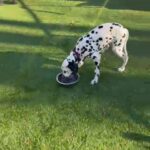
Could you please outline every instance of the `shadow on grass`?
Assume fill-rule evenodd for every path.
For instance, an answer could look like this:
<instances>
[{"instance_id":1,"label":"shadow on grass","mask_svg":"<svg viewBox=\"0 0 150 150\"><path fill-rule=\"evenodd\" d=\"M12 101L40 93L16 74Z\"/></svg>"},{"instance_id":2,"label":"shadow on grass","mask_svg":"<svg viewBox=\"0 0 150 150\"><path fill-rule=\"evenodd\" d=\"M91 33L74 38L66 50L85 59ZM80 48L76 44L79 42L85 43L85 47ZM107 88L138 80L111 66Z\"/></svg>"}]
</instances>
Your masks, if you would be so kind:
<instances>
[{"instance_id":1,"label":"shadow on grass","mask_svg":"<svg viewBox=\"0 0 150 150\"><path fill-rule=\"evenodd\" d=\"M77 33L83 35L83 34L88 32L93 27L87 26L79 26L70 24L66 25L60 24L52 24L40 23L41 27L48 30L49 34L49 38L45 38L45 35L34 35L18 33L8 32L1 31L0 34L0 43L11 44L29 45L46 46L54 46L60 48L65 51L67 52L74 47L75 44L79 36L75 35L76 32ZM146 57L146 59L150 55L148 47L150 47L150 41L149 43L150 35L150 31L148 30L141 30L129 29L130 33L130 37L129 41L128 46L129 55L131 55L139 57ZM36 23L23 22L15 21L4 20L0 20L2 26L8 25L6 26L12 26L20 28L25 27L25 28L34 29L36 30L41 29ZM54 31L61 32L66 32L69 34L67 35L61 35L57 34L55 35ZM74 35L73 35L69 33L73 33Z\"/></svg>"},{"instance_id":2,"label":"shadow on grass","mask_svg":"<svg viewBox=\"0 0 150 150\"><path fill-rule=\"evenodd\" d=\"M58 31L67 31L76 33L80 33L81 31L81 33L86 32L89 30L90 30L91 27L89 26L76 25L72 24L61 24L45 23L40 23L43 28L48 28L46 29L50 31L49 32L57 30ZM26 27L30 29L40 29L40 27L36 24L38 23L28 22L23 22L11 20L8 20L0 19L1 25L6 25L16 27Z\"/></svg>"},{"instance_id":3,"label":"shadow on grass","mask_svg":"<svg viewBox=\"0 0 150 150\"><path fill-rule=\"evenodd\" d=\"M88 64L80 73L81 79L79 83L73 87L67 88L61 87L56 83L55 78L59 70L60 62L56 60L56 58L52 59L45 58L39 54L23 53L10 52L4 53L0 53L0 86L6 86L6 90L4 89L2 100L0 95L0 105L9 107L15 106L20 107L28 107L32 110L34 106L41 105L47 106L51 105L54 106L63 120L70 117L76 117L74 120L77 124L77 122L76 118L79 118L82 120L87 120L92 124L100 124L105 119L112 120L112 123L116 122L121 124L131 120L136 124L138 124L141 126L148 127L149 123L146 115L141 113L143 112L138 109L138 107L145 109L145 106L148 106L150 97L149 93L150 83L150 76L124 76L115 72L102 72L102 76L99 84L94 87L90 86L89 83L93 75L93 68L89 68ZM18 90L14 92L7 90L7 87L13 87ZM72 124L72 119L68 121ZM123 117L119 115L123 113ZM56 57L59 61L59 56ZM118 109L117 113L114 111ZM126 118L127 115L128 121Z\"/></svg>"},{"instance_id":4,"label":"shadow on grass","mask_svg":"<svg viewBox=\"0 0 150 150\"><path fill-rule=\"evenodd\" d=\"M134 10L138 10L149 11L150 9L149 0L132 0L134 1L128 0L108 0L108 4L107 2L106 8L113 9L121 9ZM78 0L77 1L81 1L82 3L77 6L98 6L103 7L103 6L106 1L107 0L101 0L103 1L97 0ZM71 1L75 1L77 0L70 0Z\"/></svg>"},{"instance_id":5,"label":"shadow on grass","mask_svg":"<svg viewBox=\"0 0 150 150\"><path fill-rule=\"evenodd\" d=\"M129 132L125 132L127 133L123 133L123 137L133 140L141 142L150 142L150 136L147 136L142 134Z\"/></svg>"},{"instance_id":6,"label":"shadow on grass","mask_svg":"<svg viewBox=\"0 0 150 150\"><path fill-rule=\"evenodd\" d=\"M112 113L115 107L128 116L135 122L138 124L141 124L148 128L149 123L147 117L141 113L143 111L139 111L139 106L145 108L149 103L148 101L150 97L149 92L150 85L149 82L150 79L149 76L124 76L120 74L109 72L103 72L101 77L100 84L94 87L88 86L90 81L92 77L93 68L91 69L87 65L82 73L82 77L80 83L74 87L70 88L64 88L60 87L56 84L55 77L58 71L58 67L55 67L60 65L60 63L54 59L49 60L39 55L32 54L14 53L0 53L0 84L3 85L14 86L14 87L22 89L26 94L31 93L35 93L27 98L26 97L22 99L18 98L13 98L13 104L24 104L27 100L30 106L31 101L35 101L35 104L39 104L43 103L44 98L46 103L58 103L62 101L74 101L78 100L84 104L86 104L88 98L93 101L89 103L93 103L94 100L97 101L97 108L94 113L89 109L83 109L85 116L91 120L99 121L99 116L96 114L100 114L103 117L110 119L115 118L118 122L125 121L123 118L117 118L116 114ZM59 47L67 48L72 47L72 43L76 40L77 36L56 36L51 33L51 31L60 29L61 31L65 31L69 30L74 32L79 31L84 32L88 27L58 25L54 24L53 25L43 24L41 20L33 12L23 1L19 0L21 4L28 12L32 16L35 23L28 23L12 21L3 20L1 23L4 25L12 25L22 27L37 28L43 31L48 41L50 41L49 45L53 46L53 42L55 43L54 46ZM0 36L2 40L1 43L14 44L43 45L45 40L42 41L43 37L39 37L19 34L15 33L1 32ZM147 46L150 45L146 42L138 41L138 46L136 46L136 41L132 41L128 44L133 45L133 49L137 48L141 45L142 52L140 50L138 56L140 57L141 54L146 57L149 53L144 54L143 49L147 50ZM148 37L147 31L137 31L133 31L134 36L140 37L145 35L145 33ZM132 55L135 56L137 55L137 51L132 50ZM9 101L5 102L3 99L2 103L12 103ZM73 108L74 111L77 112L79 108ZM78 115L83 115L80 109ZM68 41L72 41L68 44ZM145 42L147 45L145 46Z\"/></svg>"},{"instance_id":7,"label":"shadow on grass","mask_svg":"<svg viewBox=\"0 0 150 150\"><path fill-rule=\"evenodd\" d=\"M40 23L43 28L47 28L47 31L48 29L50 33L53 31L66 31L70 32L79 33L87 32L89 31L91 27L90 26L86 26L71 24L62 24L46 23ZM1 25L7 25L17 27L26 27L30 29L40 29L39 26L38 27L36 23L28 22L23 22L19 21L9 20L0 19Z\"/></svg>"},{"instance_id":8,"label":"shadow on grass","mask_svg":"<svg viewBox=\"0 0 150 150\"><path fill-rule=\"evenodd\" d=\"M149 149L150 149L150 146L146 145L149 144L150 144L150 136L145 135L137 133L131 132L125 132L127 133L123 133L122 136L127 139L130 140L135 141L139 143L140 142L141 143L145 143L145 144L144 148Z\"/></svg>"},{"instance_id":9,"label":"shadow on grass","mask_svg":"<svg viewBox=\"0 0 150 150\"><path fill-rule=\"evenodd\" d=\"M0 43L11 44L29 45L46 46L54 46L62 49L63 51L65 47L66 48L65 51L67 51L73 48L74 46L74 45L79 37L76 35L70 35L70 32L75 33L73 34L77 33L82 34L88 31L89 29L89 27L82 26L78 26L71 24L66 25L60 24L52 24L40 23L40 27L36 24L38 23L21 22L17 21L1 20L0 19L1 25L5 26L5 25L9 26L13 27L12 26L20 28L24 27L26 28L38 30L42 30L41 29L41 27L45 29L49 32L49 38L45 37L45 33L44 35L37 35L19 33L7 32L1 31L0 34ZM53 33L51 33L56 31L63 32L68 32L68 35L61 35Z\"/></svg>"},{"instance_id":10,"label":"shadow on grass","mask_svg":"<svg viewBox=\"0 0 150 150\"><path fill-rule=\"evenodd\" d=\"M106 104L108 103L108 107L109 109L109 105L113 105L113 107L119 109L119 111L126 115L132 120L136 123L142 125L147 128L149 128L150 122L149 124L149 119L148 112L145 111L148 111L149 101L150 95L148 91L148 90L150 87L150 77L147 75L129 75L127 76L123 74L116 74L118 73L109 74L109 78L105 71L103 76L102 74L101 83L106 91L104 93L104 89L100 88L101 94L98 96L100 96L107 101ZM112 112L110 111L108 116L112 116L111 118L115 117L117 121L122 122L126 121L118 115L115 116L112 115L113 110L112 108ZM109 91L109 95L108 93Z\"/></svg>"},{"instance_id":11,"label":"shadow on grass","mask_svg":"<svg viewBox=\"0 0 150 150\"><path fill-rule=\"evenodd\" d=\"M3 0L4 2L3 3L8 5L17 4L16 0Z\"/></svg>"},{"instance_id":12,"label":"shadow on grass","mask_svg":"<svg viewBox=\"0 0 150 150\"><path fill-rule=\"evenodd\" d=\"M5 85L10 85L22 88L27 92L37 90L45 90L43 89L47 88L48 91L51 82L55 80L55 76L59 69L60 62L56 61L55 59L51 59L45 58L39 54L26 53L2 52L0 54L0 84ZM45 88L44 87L45 86L46 86Z\"/></svg>"},{"instance_id":13,"label":"shadow on grass","mask_svg":"<svg viewBox=\"0 0 150 150\"><path fill-rule=\"evenodd\" d=\"M50 36L50 34L48 29L41 25L42 21L40 19L30 8L30 6L29 8L23 0L19 0L17 1L21 4L22 8L24 8L27 12L33 19L38 27L44 32L48 39Z\"/></svg>"},{"instance_id":14,"label":"shadow on grass","mask_svg":"<svg viewBox=\"0 0 150 150\"><path fill-rule=\"evenodd\" d=\"M73 48L74 42L78 38L77 36L67 35L68 36L64 35L53 35L52 33L51 38L47 39L44 38L44 36L40 36L24 34L18 33L4 32L0 32L0 39L1 37L0 43L7 44L27 45L40 46L52 46L60 48L65 51L69 51L67 50Z\"/></svg>"},{"instance_id":15,"label":"shadow on grass","mask_svg":"<svg viewBox=\"0 0 150 150\"><path fill-rule=\"evenodd\" d=\"M107 6L108 8L113 9L121 9L134 10L138 10L149 11L150 9L150 5L148 4L150 4L149 0L131 0L133 1L129 0L120 0L122 1L118 0L110 0Z\"/></svg>"},{"instance_id":16,"label":"shadow on grass","mask_svg":"<svg viewBox=\"0 0 150 150\"><path fill-rule=\"evenodd\" d=\"M148 105L150 96L149 92L150 84L150 76L142 76L138 75L134 76L125 76L116 72L103 72L99 84L94 87L89 85L91 79L93 75L93 68L86 65L84 69L80 71L81 78L79 83L73 87L67 88L61 87L57 84L55 80L56 74L60 71L59 68L61 62L57 61L59 57L53 59L49 59L42 56L40 54L20 53L6 52L8 53L0 53L0 85L12 86L16 88L22 90L25 95L29 95L29 97L17 98L12 96L10 101L8 97L8 102L5 98L0 101L1 104L20 105L28 104L29 105L34 103L35 105L44 103L49 104L57 104L65 102L69 106L70 102L73 102L72 111L75 111L77 115L81 116L86 117L92 121L97 122L102 121L98 118L105 118L112 119L118 122L125 122L124 118L122 118L113 112L117 108L122 113L126 115L137 124L140 124L148 128L149 124L147 114L142 113ZM74 107L74 102L79 102L79 105L92 105L88 109L83 107L81 111L79 108ZM96 107L92 107L95 102ZM17 92L16 95L20 95Z\"/></svg>"},{"instance_id":17,"label":"shadow on grass","mask_svg":"<svg viewBox=\"0 0 150 150\"><path fill-rule=\"evenodd\" d=\"M59 15L64 15L64 13L61 13L52 11L42 10L36 9L32 9L32 11L44 13L47 13Z\"/></svg>"},{"instance_id":18,"label":"shadow on grass","mask_svg":"<svg viewBox=\"0 0 150 150\"><path fill-rule=\"evenodd\" d=\"M106 0L68 0L71 1L77 1L82 2L76 6L103 6L103 4L104 4Z\"/></svg>"}]
</instances>

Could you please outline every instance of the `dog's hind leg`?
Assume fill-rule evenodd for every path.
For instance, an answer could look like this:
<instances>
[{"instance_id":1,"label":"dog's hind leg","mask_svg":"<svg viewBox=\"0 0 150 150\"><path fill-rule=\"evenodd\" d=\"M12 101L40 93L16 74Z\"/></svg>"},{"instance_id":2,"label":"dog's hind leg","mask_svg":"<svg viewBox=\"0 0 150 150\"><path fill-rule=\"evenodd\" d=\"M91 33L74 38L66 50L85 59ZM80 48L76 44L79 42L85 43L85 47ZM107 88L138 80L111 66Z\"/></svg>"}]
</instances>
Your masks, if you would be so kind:
<instances>
[{"instance_id":1,"label":"dog's hind leg","mask_svg":"<svg viewBox=\"0 0 150 150\"><path fill-rule=\"evenodd\" d=\"M124 71L128 61L128 56L126 52L124 52L124 48L122 47L115 47L114 49L113 47L113 52L119 57L123 60L123 62L121 66L121 67L118 68L119 73L120 72L123 72Z\"/></svg>"},{"instance_id":2,"label":"dog's hind leg","mask_svg":"<svg viewBox=\"0 0 150 150\"><path fill-rule=\"evenodd\" d=\"M129 57L128 56L127 47L127 43L129 36L129 31L127 29L123 29L125 30L125 36L124 34L125 38L124 36L125 39L123 48L124 54L123 58L124 62L122 66L125 68L126 64L127 65Z\"/></svg>"},{"instance_id":3,"label":"dog's hind leg","mask_svg":"<svg viewBox=\"0 0 150 150\"><path fill-rule=\"evenodd\" d=\"M124 30L126 31L124 36L121 38L124 38L120 40L122 40L122 43L118 45L114 45L114 43L112 49L115 54L123 60L123 62L121 66L121 67L118 68L119 73L120 72L123 72L124 71L126 66L128 62L128 55L126 47L128 39L129 34L127 29Z\"/></svg>"}]
</instances>

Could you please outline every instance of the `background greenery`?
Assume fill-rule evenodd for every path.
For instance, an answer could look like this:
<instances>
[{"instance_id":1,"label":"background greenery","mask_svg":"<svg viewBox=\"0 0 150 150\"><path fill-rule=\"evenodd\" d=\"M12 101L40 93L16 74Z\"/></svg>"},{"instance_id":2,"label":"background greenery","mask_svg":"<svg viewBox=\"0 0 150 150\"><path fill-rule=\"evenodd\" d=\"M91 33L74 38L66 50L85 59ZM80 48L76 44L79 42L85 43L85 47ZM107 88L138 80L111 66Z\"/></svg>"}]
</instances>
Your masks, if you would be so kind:
<instances>
[{"instance_id":1,"label":"background greenery","mask_svg":"<svg viewBox=\"0 0 150 150\"><path fill-rule=\"evenodd\" d=\"M0 6L0 150L98 150L141 150L150 149L150 130L149 132L150 123L150 62L150 0L56 0L18 0L17 5L13 5L7 4ZM66 88L58 85L55 80L55 76L60 70L60 66L63 60L74 46L79 37L90 30L94 27L105 22L119 22L129 29L130 33L130 38L128 43L129 61L126 72L122 74L117 72L116 69L121 63L120 59L118 58L110 51L105 54L102 59L101 68L102 73L99 84L91 87L90 82L94 73L94 66L91 61L87 61L83 68L79 69L81 78L79 83L72 87Z\"/></svg>"}]
</instances>

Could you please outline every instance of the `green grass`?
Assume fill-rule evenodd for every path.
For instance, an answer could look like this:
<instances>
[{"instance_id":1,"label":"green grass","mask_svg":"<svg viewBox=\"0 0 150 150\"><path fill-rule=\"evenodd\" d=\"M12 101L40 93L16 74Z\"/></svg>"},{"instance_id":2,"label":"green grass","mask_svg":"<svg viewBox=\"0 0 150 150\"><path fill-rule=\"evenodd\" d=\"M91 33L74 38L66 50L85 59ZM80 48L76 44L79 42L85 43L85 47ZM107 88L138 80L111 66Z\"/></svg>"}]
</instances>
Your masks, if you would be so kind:
<instances>
[{"instance_id":1,"label":"green grass","mask_svg":"<svg viewBox=\"0 0 150 150\"><path fill-rule=\"evenodd\" d=\"M18 0L18 5L12 5L8 4L0 6L0 150L139 150L145 150L150 148L150 53L149 49L150 45L150 4L149 0L73 0ZM129 29L130 33L130 38L128 43L129 61L126 72L122 74L117 72L114 68L116 68L121 64L121 60L116 57L111 51L106 53L102 59L101 70L102 72L99 84L95 86L90 86L90 81L94 74L94 66L91 61L87 61L85 66L80 69L80 82L75 86L68 88L60 86L56 83L55 78L56 74L60 71L60 66L63 60L74 46L78 38L95 26L105 22L119 22Z\"/></svg>"}]
</instances>

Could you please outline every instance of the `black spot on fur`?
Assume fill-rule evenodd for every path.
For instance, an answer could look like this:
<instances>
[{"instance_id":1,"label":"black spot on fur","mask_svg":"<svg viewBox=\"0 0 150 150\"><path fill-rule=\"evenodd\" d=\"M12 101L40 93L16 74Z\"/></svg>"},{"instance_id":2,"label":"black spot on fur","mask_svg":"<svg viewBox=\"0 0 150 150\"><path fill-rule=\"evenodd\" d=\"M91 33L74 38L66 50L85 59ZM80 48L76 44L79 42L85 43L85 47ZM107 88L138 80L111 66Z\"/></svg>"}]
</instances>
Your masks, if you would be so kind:
<instances>
[{"instance_id":1,"label":"black spot on fur","mask_svg":"<svg viewBox=\"0 0 150 150\"><path fill-rule=\"evenodd\" d=\"M88 44L91 45L91 43Z\"/></svg>"},{"instance_id":2,"label":"black spot on fur","mask_svg":"<svg viewBox=\"0 0 150 150\"><path fill-rule=\"evenodd\" d=\"M112 30L113 28L111 25L110 29Z\"/></svg>"},{"instance_id":3,"label":"black spot on fur","mask_svg":"<svg viewBox=\"0 0 150 150\"><path fill-rule=\"evenodd\" d=\"M118 42L116 41L113 43L116 44Z\"/></svg>"},{"instance_id":4,"label":"black spot on fur","mask_svg":"<svg viewBox=\"0 0 150 150\"><path fill-rule=\"evenodd\" d=\"M82 55L88 50L83 50L81 53Z\"/></svg>"},{"instance_id":5,"label":"black spot on fur","mask_svg":"<svg viewBox=\"0 0 150 150\"><path fill-rule=\"evenodd\" d=\"M96 33L97 34L98 34L97 30Z\"/></svg>"},{"instance_id":6,"label":"black spot on fur","mask_svg":"<svg viewBox=\"0 0 150 150\"><path fill-rule=\"evenodd\" d=\"M99 74L95 74L99 77L101 75Z\"/></svg>"},{"instance_id":7,"label":"black spot on fur","mask_svg":"<svg viewBox=\"0 0 150 150\"><path fill-rule=\"evenodd\" d=\"M121 25L117 23L113 23L111 24L117 26L121 27Z\"/></svg>"},{"instance_id":8,"label":"black spot on fur","mask_svg":"<svg viewBox=\"0 0 150 150\"><path fill-rule=\"evenodd\" d=\"M103 26L98 26L99 29L103 28Z\"/></svg>"},{"instance_id":9,"label":"black spot on fur","mask_svg":"<svg viewBox=\"0 0 150 150\"><path fill-rule=\"evenodd\" d=\"M98 62L95 62L95 65L98 65Z\"/></svg>"},{"instance_id":10,"label":"black spot on fur","mask_svg":"<svg viewBox=\"0 0 150 150\"><path fill-rule=\"evenodd\" d=\"M99 40L102 41L103 40L100 36Z\"/></svg>"},{"instance_id":11,"label":"black spot on fur","mask_svg":"<svg viewBox=\"0 0 150 150\"><path fill-rule=\"evenodd\" d=\"M73 73L77 73L78 71L78 66L74 61L70 62L69 62L68 68L69 67Z\"/></svg>"},{"instance_id":12,"label":"black spot on fur","mask_svg":"<svg viewBox=\"0 0 150 150\"><path fill-rule=\"evenodd\" d=\"M87 36L88 37L90 37L89 33Z\"/></svg>"},{"instance_id":13,"label":"black spot on fur","mask_svg":"<svg viewBox=\"0 0 150 150\"><path fill-rule=\"evenodd\" d=\"M93 46L91 46L91 49L93 49Z\"/></svg>"},{"instance_id":14,"label":"black spot on fur","mask_svg":"<svg viewBox=\"0 0 150 150\"><path fill-rule=\"evenodd\" d=\"M100 44L96 43L97 46Z\"/></svg>"},{"instance_id":15,"label":"black spot on fur","mask_svg":"<svg viewBox=\"0 0 150 150\"><path fill-rule=\"evenodd\" d=\"M86 40L86 43L89 43L89 40Z\"/></svg>"},{"instance_id":16,"label":"black spot on fur","mask_svg":"<svg viewBox=\"0 0 150 150\"><path fill-rule=\"evenodd\" d=\"M121 37L124 38L125 38L126 34L125 34Z\"/></svg>"},{"instance_id":17,"label":"black spot on fur","mask_svg":"<svg viewBox=\"0 0 150 150\"><path fill-rule=\"evenodd\" d=\"M93 49L89 49L89 52L93 51L91 50Z\"/></svg>"},{"instance_id":18,"label":"black spot on fur","mask_svg":"<svg viewBox=\"0 0 150 150\"><path fill-rule=\"evenodd\" d=\"M82 41L83 40L82 36L79 40L80 41Z\"/></svg>"},{"instance_id":19,"label":"black spot on fur","mask_svg":"<svg viewBox=\"0 0 150 150\"><path fill-rule=\"evenodd\" d=\"M91 56L93 54L91 53L88 55Z\"/></svg>"},{"instance_id":20,"label":"black spot on fur","mask_svg":"<svg viewBox=\"0 0 150 150\"><path fill-rule=\"evenodd\" d=\"M84 46L82 49L81 55L82 54L84 54L87 50Z\"/></svg>"},{"instance_id":21,"label":"black spot on fur","mask_svg":"<svg viewBox=\"0 0 150 150\"><path fill-rule=\"evenodd\" d=\"M112 38L109 38L109 40L112 40Z\"/></svg>"},{"instance_id":22,"label":"black spot on fur","mask_svg":"<svg viewBox=\"0 0 150 150\"><path fill-rule=\"evenodd\" d=\"M95 59L96 57L97 56L93 56L92 59Z\"/></svg>"},{"instance_id":23,"label":"black spot on fur","mask_svg":"<svg viewBox=\"0 0 150 150\"><path fill-rule=\"evenodd\" d=\"M117 45L120 46L122 44L120 43Z\"/></svg>"},{"instance_id":24,"label":"black spot on fur","mask_svg":"<svg viewBox=\"0 0 150 150\"><path fill-rule=\"evenodd\" d=\"M86 49L83 45L82 50L86 50Z\"/></svg>"},{"instance_id":25,"label":"black spot on fur","mask_svg":"<svg viewBox=\"0 0 150 150\"><path fill-rule=\"evenodd\" d=\"M94 30L92 30L91 33L94 34Z\"/></svg>"},{"instance_id":26,"label":"black spot on fur","mask_svg":"<svg viewBox=\"0 0 150 150\"><path fill-rule=\"evenodd\" d=\"M88 47L88 45L85 46Z\"/></svg>"},{"instance_id":27,"label":"black spot on fur","mask_svg":"<svg viewBox=\"0 0 150 150\"><path fill-rule=\"evenodd\" d=\"M99 50L101 50L102 49L99 45Z\"/></svg>"}]
</instances>

